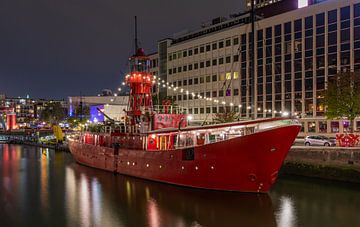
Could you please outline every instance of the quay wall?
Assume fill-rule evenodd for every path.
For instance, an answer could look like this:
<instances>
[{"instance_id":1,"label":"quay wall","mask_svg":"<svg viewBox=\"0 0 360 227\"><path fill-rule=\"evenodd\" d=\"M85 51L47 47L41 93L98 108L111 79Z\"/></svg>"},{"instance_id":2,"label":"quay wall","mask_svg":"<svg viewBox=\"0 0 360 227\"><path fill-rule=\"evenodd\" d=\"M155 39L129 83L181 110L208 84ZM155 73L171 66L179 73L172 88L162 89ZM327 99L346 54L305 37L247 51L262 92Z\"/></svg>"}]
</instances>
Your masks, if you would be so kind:
<instances>
[{"instance_id":1,"label":"quay wall","mask_svg":"<svg viewBox=\"0 0 360 227\"><path fill-rule=\"evenodd\" d=\"M293 146L290 151L281 170L281 174L297 175L302 176L320 178L324 179L344 181L349 182L360 183L360 147L351 148L331 147L313 147Z\"/></svg>"}]
</instances>

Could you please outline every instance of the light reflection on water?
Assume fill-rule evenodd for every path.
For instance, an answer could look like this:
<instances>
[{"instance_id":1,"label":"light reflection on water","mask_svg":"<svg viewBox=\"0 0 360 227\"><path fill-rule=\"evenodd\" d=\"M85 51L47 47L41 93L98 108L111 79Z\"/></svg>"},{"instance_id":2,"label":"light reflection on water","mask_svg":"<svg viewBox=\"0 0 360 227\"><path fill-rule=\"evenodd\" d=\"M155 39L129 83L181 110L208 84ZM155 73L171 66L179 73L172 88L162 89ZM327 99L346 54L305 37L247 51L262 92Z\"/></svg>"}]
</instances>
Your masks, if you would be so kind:
<instances>
[{"instance_id":1,"label":"light reflection on water","mask_svg":"<svg viewBox=\"0 0 360 227\"><path fill-rule=\"evenodd\" d=\"M345 226L349 223L355 223L360 220L355 210L360 208L360 192L346 187L337 187L293 179L280 180L274 189L270 194L254 194L234 193L200 190L172 186L114 174L79 165L74 162L70 154L24 146L18 146L0 145L0 214L1 226L148 226L152 227L169 226L277 226L281 227L302 226ZM336 204L346 211L336 215L331 215L332 211L336 210ZM336 202L342 199L352 199L352 203ZM328 221L330 216L335 220Z\"/></svg>"},{"instance_id":2,"label":"light reflection on water","mask_svg":"<svg viewBox=\"0 0 360 227\"><path fill-rule=\"evenodd\" d=\"M296 226L296 216L294 204L291 198L287 196L282 196L279 198L280 204L279 210L276 213L276 217L278 226L281 227L287 227Z\"/></svg>"}]
</instances>

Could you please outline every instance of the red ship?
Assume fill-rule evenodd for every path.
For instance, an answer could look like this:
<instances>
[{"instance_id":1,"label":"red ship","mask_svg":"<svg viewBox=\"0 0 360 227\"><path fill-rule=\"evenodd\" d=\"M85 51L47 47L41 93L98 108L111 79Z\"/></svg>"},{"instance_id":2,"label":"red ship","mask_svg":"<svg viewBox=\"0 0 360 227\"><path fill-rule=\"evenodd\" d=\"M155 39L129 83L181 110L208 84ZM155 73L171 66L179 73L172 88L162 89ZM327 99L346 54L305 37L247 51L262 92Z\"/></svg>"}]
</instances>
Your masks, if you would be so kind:
<instances>
[{"instance_id":1,"label":"red ship","mask_svg":"<svg viewBox=\"0 0 360 227\"><path fill-rule=\"evenodd\" d=\"M168 105L162 107L155 110L152 104L152 87L155 80L154 76L149 73L149 60L139 48L135 55L130 58L130 73L126 77L126 82L130 89L129 103L126 124L109 128L108 133L101 133L83 132L69 139L69 149L77 162L91 167L140 178L177 185L206 189L251 192L267 192L275 182L280 168L301 127L295 119L278 118L246 121L193 127L187 127L186 115Z\"/></svg>"}]
</instances>

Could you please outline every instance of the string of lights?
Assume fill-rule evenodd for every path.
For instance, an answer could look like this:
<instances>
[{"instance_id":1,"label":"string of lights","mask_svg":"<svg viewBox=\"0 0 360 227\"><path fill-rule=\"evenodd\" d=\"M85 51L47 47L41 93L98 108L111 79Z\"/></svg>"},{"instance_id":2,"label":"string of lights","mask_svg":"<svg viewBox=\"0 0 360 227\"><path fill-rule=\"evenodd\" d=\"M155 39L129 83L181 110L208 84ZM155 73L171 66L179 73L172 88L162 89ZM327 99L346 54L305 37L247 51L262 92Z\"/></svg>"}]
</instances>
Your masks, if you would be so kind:
<instances>
[{"instance_id":1,"label":"string of lights","mask_svg":"<svg viewBox=\"0 0 360 227\"><path fill-rule=\"evenodd\" d=\"M225 106L228 106L233 107L234 103L231 102L221 101L219 99L215 99L210 97L201 96L201 95L195 92L190 91L181 87L175 86L174 85L169 83L170 82L166 82L160 78L155 77L154 75L153 78L152 82L155 86L156 83L159 87L167 88L167 89L177 93L177 94L181 94L190 95L194 98L195 98L209 102L212 102L216 104L221 104ZM272 113L276 114L280 114L284 117L286 117L290 115L290 113L286 111L266 109L257 108L258 113L267 113L271 114ZM121 82L121 86L126 86L126 82ZM122 91L122 87L118 87L118 91ZM251 109L252 107L247 105L246 109ZM240 109L244 106L240 105L238 105L239 110ZM293 115L297 116L297 113L293 113ZM130 75L125 76L129 78Z\"/></svg>"}]
</instances>

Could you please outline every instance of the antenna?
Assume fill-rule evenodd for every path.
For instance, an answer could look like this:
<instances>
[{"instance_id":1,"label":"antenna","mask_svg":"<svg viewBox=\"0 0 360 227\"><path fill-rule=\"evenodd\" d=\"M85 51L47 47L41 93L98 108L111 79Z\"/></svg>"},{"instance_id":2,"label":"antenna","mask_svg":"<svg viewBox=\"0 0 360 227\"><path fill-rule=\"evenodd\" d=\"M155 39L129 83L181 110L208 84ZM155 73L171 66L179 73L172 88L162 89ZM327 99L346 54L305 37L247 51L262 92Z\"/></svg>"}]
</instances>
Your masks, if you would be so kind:
<instances>
[{"instance_id":1,"label":"antenna","mask_svg":"<svg viewBox=\"0 0 360 227\"><path fill-rule=\"evenodd\" d=\"M137 30L137 16L135 16L135 52L134 52L136 55L138 47Z\"/></svg>"}]
</instances>

